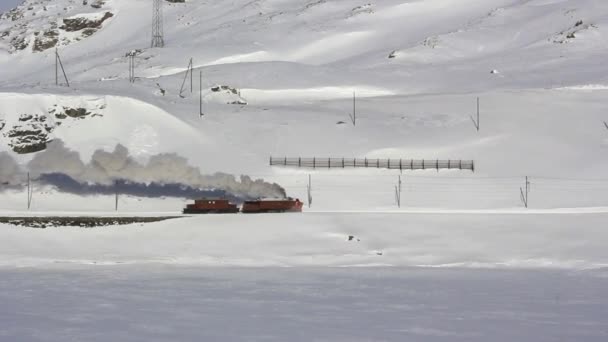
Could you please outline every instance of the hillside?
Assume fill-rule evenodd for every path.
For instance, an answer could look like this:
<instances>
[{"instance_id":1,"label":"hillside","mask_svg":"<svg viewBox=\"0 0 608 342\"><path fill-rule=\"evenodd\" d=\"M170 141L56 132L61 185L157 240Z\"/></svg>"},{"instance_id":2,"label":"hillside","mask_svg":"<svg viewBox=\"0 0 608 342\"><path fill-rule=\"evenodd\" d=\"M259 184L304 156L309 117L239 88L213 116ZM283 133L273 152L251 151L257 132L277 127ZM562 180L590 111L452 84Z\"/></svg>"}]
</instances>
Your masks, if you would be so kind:
<instances>
[{"instance_id":1,"label":"hillside","mask_svg":"<svg viewBox=\"0 0 608 342\"><path fill-rule=\"evenodd\" d=\"M307 170L269 169L268 156L464 159L476 160L476 173L418 171L406 175L407 206L431 208L506 208L520 205L518 193L524 176L532 177L536 207L606 206L608 134L601 122L607 120L605 103L606 67L604 62L608 6L594 1L493 0L485 1L469 0L455 4L451 0L403 1L311 1L307 2L237 1L211 4L200 0L164 4L165 48L149 49L151 13L149 1L28 1L0 18L0 97L0 148L24 165L49 142L60 139L86 162L96 149L111 151L120 143L139 164L158 153L178 153L204 174L219 172L250 175L281 184L289 194L306 199ZM317 210L392 208L396 173L370 170L314 172ZM54 86L54 48L37 49L44 36L55 40L68 76L71 87ZM475 97L481 97L480 132L476 132L469 116L475 112ZM349 125L352 91L357 93L357 127ZM128 54L135 53L135 83L129 83ZM186 73L190 57L193 61L193 93ZM202 76L202 118L199 114L198 76ZM343 189L357 186L356 197L344 195ZM571 191L581 191L585 196L570 196ZM15 42L26 44L25 49L15 48ZM185 76L184 90L179 94Z\"/></svg>"},{"instance_id":2,"label":"hillside","mask_svg":"<svg viewBox=\"0 0 608 342\"><path fill-rule=\"evenodd\" d=\"M314 341L606 341L608 183L608 2L597 0L164 0L164 48L151 48L152 0L27 0L0 15L0 301L0 340L29 341ZM196 197L225 197L239 204L248 199L295 197L305 202L304 213L181 215L182 207ZM363 159L368 168L288 168L268 165L272 157L313 158L317 162ZM423 158L424 170L383 170L375 159L389 159L401 166ZM437 170L441 160L456 166L460 160L474 160L474 170ZM64 70L56 68L56 50Z\"/></svg>"}]
</instances>

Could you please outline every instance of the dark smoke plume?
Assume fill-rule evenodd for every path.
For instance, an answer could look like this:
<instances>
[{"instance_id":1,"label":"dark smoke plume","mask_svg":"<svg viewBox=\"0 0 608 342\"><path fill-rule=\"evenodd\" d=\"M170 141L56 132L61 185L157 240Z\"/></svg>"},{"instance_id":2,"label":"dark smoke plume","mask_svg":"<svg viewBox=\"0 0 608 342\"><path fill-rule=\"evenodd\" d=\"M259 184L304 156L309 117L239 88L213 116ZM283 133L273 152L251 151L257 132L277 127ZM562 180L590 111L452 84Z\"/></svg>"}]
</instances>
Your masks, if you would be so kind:
<instances>
[{"instance_id":1,"label":"dark smoke plume","mask_svg":"<svg viewBox=\"0 0 608 342\"><path fill-rule=\"evenodd\" d=\"M88 163L83 162L78 152L68 149L61 140L56 140L49 144L46 150L37 154L27 165L27 171L21 169L12 157L6 153L0 153L0 183L23 184L25 172L29 171L32 177L42 183L54 186L61 191L83 194L96 194L113 193L118 189L121 193L147 197L173 196L178 197L231 197L237 199L248 199L264 197L286 197L285 189L275 183L269 183L260 179L254 180L247 176L241 176L238 180L232 175L221 173L210 175L203 175L198 168L189 165L188 160L174 153L159 154L150 157L147 163L141 164L131 157L127 148L119 144L112 152L96 150Z\"/></svg>"}]
</instances>

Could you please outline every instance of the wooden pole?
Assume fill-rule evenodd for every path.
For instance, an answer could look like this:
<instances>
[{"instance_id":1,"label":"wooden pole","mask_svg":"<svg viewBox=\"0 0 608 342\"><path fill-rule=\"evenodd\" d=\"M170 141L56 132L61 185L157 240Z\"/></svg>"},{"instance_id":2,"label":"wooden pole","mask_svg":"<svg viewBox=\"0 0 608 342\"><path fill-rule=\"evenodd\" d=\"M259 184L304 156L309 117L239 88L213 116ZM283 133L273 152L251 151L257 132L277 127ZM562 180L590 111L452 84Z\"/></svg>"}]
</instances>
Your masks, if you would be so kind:
<instances>
[{"instance_id":1,"label":"wooden pole","mask_svg":"<svg viewBox=\"0 0 608 342\"><path fill-rule=\"evenodd\" d=\"M28 171L27 176L27 209L29 210L31 206L31 191L30 178L30 174Z\"/></svg>"},{"instance_id":2,"label":"wooden pole","mask_svg":"<svg viewBox=\"0 0 608 342\"><path fill-rule=\"evenodd\" d=\"M310 209L312 202L311 185L311 176L309 173L308 182L307 190L308 196L308 206Z\"/></svg>"},{"instance_id":3,"label":"wooden pole","mask_svg":"<svg viewBox=\"0 0 608 342\"><path fill-rule=\"evenodd\" d=\"M479 131L480 127L480 99L481 98L477 97L477 131Z\"/></svg>"},{"instance_id":4,"label":"wooden pole","mask_svg":"<svg viewBox=\"0 0 608 342\"><path fill-rule=\"evenodd\" d=\"M202 110L202 71L200 71L199 76L199 115L201 118L204 114Z\"/></svg>"},{"instance_id":5,"label":"wooden pole","mask_svg":"<svg viewBox=\"0 0 608 342\"><path fill-rule=\"evenodd\" d=\"M356 95L354 91L353 92L353 125L356 126Z\"/></svg>"},{"instance_id":6,"label":"wooden pole","mask_svg":"<svg viewBox=\"0 0 608 342\"><path fill-rule=\"evenodd\" d=\"M57 87L58 85L58 51L56 47L55 54L55 81Z\"/></svg>"},{"instance_id":7,"label":"wooden pole","mask_svg":"<svg viewBox=\"0 0 608 342\"><path fill-rule=\"evenodd\" d=\"M56 51L56 57L58 61L65 79L67 87L70 87L69 81L68 79L63 65L59 54L57 50Z\"/></svg>"},{"instance_id":8,"label":"wooden pole","mask_svg":"<svg viewBox=\"0 0 608 342\"><path fill-rule=\"evenodd\" d=\"M528 177L529 176L526 176L525 185L525 194L524 191L521 187L520 190L520 196L525 208L528 208L529 204L528 200L529 196L530 184Z\"/></svg>"},{"instance_id":9,"label":"wooden pole","mask_svg":"<svg viewBox=\"0 0 608 342\"><path fill-rule=\"evenodd\" d=\"M119 197L117 181L114 182L115 190L115 211L118 211L118 201Z\"/></svg>"}]
</instances>

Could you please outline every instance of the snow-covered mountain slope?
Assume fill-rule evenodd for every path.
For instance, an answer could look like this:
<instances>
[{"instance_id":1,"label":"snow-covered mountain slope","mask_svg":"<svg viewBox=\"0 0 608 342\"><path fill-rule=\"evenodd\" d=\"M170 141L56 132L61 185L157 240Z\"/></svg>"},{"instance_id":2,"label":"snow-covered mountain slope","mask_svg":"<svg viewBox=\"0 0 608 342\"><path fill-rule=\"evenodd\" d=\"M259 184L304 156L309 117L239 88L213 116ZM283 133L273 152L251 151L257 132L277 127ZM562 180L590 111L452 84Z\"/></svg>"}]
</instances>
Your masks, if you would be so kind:
<instances>
[{"instance_id":1,"label":"snow-covered mountain slope","mask_svg":"<svg viewBox=\"0 0 608 342\"><path fill-rule=\"evenodd\" d=\"M243 173L279 182L289 193L305 199L308 170L270 169L268 156L475 159L476 173L420 171L407 175L405 183L411 199L406 206L474 208L517 207L524 175L532 177L536 207L606 206L608 132L605 128L607 73L605 62L608 4L592 0L548 1L544 0L304 1L187 1L183 3L164 3L165 48L149 48L152 15L151 0L105 0L99 7L96 1L27 1L0 21L0 32L8 32L0 43L0 118L5 126L0 132L0 150L13 151L16 137L10 136L23 114L57 122L53 108L94 108L102 102L107 104L99 114L82 119L66 118L67 124L51 128L46 139L60 139L86 157L99 148L110 150L120 142L142 161L154 153L177 152L205 172ZM315 170L313 175L317 209L330 210L386 208L392 206L396 173L373 170L336 172ZM36 33L48 30L49 23L57 23L59 50L71 87L55 86L54 49L34 51ZM89 36L72 39L60 28L67 18L99 18L107 12L112 14ZM477 133L469 116L475 112L475 97L481 97L481 129ZM349 125L352 92L357 92L357 127ZM17 35L32 43L20 51L10 44ZM135 83L129 83L129 53L135 54ZM202 118L199 112L198 81L202 76ZM33 154L12 155L22 163L29 161ZM187 67L191 57L193 62L192 92Z\"/></svg>"}]
</instances>

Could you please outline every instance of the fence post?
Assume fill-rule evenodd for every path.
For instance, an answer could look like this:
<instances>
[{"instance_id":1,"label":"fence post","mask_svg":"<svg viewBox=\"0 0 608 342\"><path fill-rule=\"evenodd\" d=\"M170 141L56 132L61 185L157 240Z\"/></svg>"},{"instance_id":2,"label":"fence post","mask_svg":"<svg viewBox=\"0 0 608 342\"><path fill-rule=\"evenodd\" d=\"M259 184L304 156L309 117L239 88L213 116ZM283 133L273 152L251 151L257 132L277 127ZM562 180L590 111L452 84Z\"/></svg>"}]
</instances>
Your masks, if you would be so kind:
<instances>
[{"instance_id":1,"label":"fence post","mask_svg":"<svg viewBox=\"0 0 608 342\"><path fill-rule=\"evenodd\" d=\"M331 158L328 158L328 169L332 168L331 167Z\"/></svg>"},{"instance_id":2,"label":"fence post","mask_svg":"<svg viewBox=\"0 0 608 342\"><path fill-rule=\"evenodd\" d=\"M316 169L316 157L313 157L313 169Z\"/></svg>"},{"instance_id":3,"label":"fence post","mask_svg":"<svg viewBox=\"0 0 608 342\"><path fill-rule=\"evenodd\" d=\"M301 167L301 157L299 157L298 160L298 166Z\"/></svg>"},{"instance_id":4,"label":"fence post","mask_svg":"<svg viewBox=\"0 0 608 342\"><path fill-rule=\"evenodd\" d=\"M439 161L437 158L436 163L436 167L438 173L439 171Z\"/></svg>"},{"instance_id":5,"label":"fence post","mask_svg":"<svg viewBox=\"0 0 608 342\"><path fill-rule=\"evenodd\" d=\"M345 168L345 165L344 158L342 158L342 168Z\"/></svg>"},{"instance_id":6,"label":"fence post","mask_svg":"<svg viewBox=\"0 0 608 342\"><path fill-rule=\"evenodd\" d=\"M422 169L425 170L425 161L423 158L422 163Z\"/></svg>"}]
</instances>

